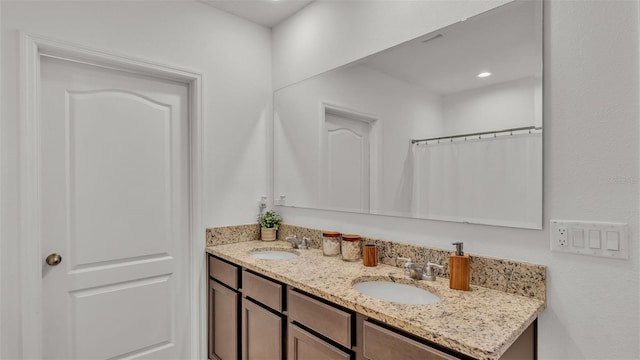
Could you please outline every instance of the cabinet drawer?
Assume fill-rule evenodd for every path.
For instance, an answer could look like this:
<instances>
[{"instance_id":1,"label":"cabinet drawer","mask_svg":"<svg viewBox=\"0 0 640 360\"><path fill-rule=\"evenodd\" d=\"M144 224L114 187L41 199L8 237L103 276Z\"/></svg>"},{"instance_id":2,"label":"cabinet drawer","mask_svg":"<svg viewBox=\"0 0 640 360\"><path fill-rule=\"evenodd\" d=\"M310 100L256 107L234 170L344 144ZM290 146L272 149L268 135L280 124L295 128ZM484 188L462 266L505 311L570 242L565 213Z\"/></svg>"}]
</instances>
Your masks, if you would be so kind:
<instances>
[{"instance_id":1,"label":"cabinet drawer","mask_svg":"<svg viewBox=\"0 0 640 360\"><path fill-rule=\"evenodd\" d=\"M352 316L351 314L321 302L294 290L290 290L288 300L289 320L297 322L348 348L352 346Z\"/></svg>"},{"instance_id":2,"label":"cabinet drawer","mask_svg":"<svg viewBox=\"0 0 640 360\"><path fill-rule=\"evenodd\" d=\"M238 273L238 267L216 258L212 256L209 256L209 275L217 280L234 289L238 289L239 286L238 281L239 278Z\"/></svg>"},{"instance_id":3,"label":"cabinet drawer","mask_svg":"<svg viewBox=\"0 0 640 360\"><path fill-rule=\"evenodd\" d=\"M287 360L314 360L318 359L329 360L348 360L353 359L351 355L307 332L295 325L289 323L288 328L288 345Z\"/></svg>"},{"instance_id":4,"label":"cabinet drawer","mask_svg":"<svg viewBox=\"0 0 640 360\"><path fill-rule=\"evenodd\" d=\"M449 360L457 358L418 342L395 332L365 321L363 328L363 355L365 359L372 360L401 359Z\"/></svg>"},{"instance_id":5,"label":"cabinet drawer","mask_svg":"<svg viewBox=\"0 0 640 360\"><path fill-rule=\"evenodd\" d=\"M243 270L242 275L243 286L242 291L244 296L251 298L279 312L283 310L282 302L283 296L283 286L275 282L259 276L245 270Z\"/></svg>"}]
</instances>

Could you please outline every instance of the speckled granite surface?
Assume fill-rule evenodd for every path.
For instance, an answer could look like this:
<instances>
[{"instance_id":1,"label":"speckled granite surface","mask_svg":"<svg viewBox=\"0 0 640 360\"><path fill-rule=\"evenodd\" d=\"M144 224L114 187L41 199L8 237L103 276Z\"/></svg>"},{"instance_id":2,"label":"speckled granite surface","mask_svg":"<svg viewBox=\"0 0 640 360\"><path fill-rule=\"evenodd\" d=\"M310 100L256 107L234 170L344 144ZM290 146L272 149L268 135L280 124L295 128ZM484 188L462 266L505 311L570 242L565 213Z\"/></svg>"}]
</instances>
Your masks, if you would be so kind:
<instances>
[{"instance_id":1,"label":"speckled granite surface","mask_svg":"<svg viewBox=\"0 0 640 360\"><path fill-rule=\"evenodd\" d=\"M240 225L208 228L206 230L206 242L207 246L232 243L235 243L255 240L260 238L260 227L257 223L255 224Z\"/></svg>"},{"instance_id":2,"label":"speckled granite surface","mask_svg":"<svg viewBox=\"0 0 640 360\"><path fill-rule=\"evenodd\" d=\"M270 242L249 241L206 247L208 252L285 283L436 343L479 359L498 359L546 307L544 301L533 297L519 296L496 290L475 286L468 292L449 289L447 279L439 278L434 282L401 280L430 290L441 298L440 302L428 305L405 305L377 300L362 294L351 288L353 283L366 279L391 278L396 281L403 278L403 269L382 264L375 267L364 267L361 262L344 262L339 257L324 257L319 249L300 250L297 258L286 260L264 260L251 257L250 252L257 249L280 247L290 249L290 244L283 241Z\"/></svg>"},{"instance_id":3,"label":"speckled granite surface","mask_svg":"<svg viewBox=\"0 0 640 360\"><path fill-rule=\"evenodd\" d=\"M470 254L471 284L519 295L533 297L542 300L546 300L546 267L541 265L527 263L481 256ZM385 240L363 237L361 243L372 243L378 245L379 262L387 265L396 266L396 258L401 257L411 258L414 263L424 264L428 261L443 265L444 269L437 275L448 278L448 267L450 250L431 248ZM312 248L320 249L322 242L322 230L286 224L282 224L278 232L278 239L284 240L287 235L295 234L300 238L304 235L310 239Z\"/></svg>"},{"instance_id":4,"label":"speckled granite surface","mask_svg":"<svg viewBox=\"0 0 640 360\"><path fill-rule=\"evenodd\" d=\"M295 235L299 238L306 237L310 240L308 244L310 248L318 249L322 249L322 230L310 228L288 224L281 224L278 233L278 239L283 240L290 235Z\"/></svg>"}]
</instances>

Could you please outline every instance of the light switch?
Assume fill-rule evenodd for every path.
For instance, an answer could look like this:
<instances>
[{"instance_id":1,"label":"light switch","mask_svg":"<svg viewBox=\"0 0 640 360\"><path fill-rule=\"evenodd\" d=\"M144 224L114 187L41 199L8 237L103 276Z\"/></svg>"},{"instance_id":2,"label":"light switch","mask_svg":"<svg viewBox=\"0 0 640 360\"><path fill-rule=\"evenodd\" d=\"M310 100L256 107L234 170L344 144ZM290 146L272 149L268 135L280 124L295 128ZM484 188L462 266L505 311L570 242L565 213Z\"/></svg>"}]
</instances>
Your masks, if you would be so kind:
<instances>
[{"instance_id":1,"label":"light switch","mask_svg":"<svg viewBox=\"0 0 640 360\"><path fill-rule=\"evenodd\" d=\"M620 244L619 233L616 231L607 231L606 234L606 248L607 250L618 251L620 250Z\"/></svg>"},{"instance_id":2,"label":"light switch","mask_svg":"<svg viewBox=\"0 0 640 360\"><path fill-rule=\"evenodd\" d=\"M594 249L600 249L601 247L601 231L599 230L589 230L589 248Z\"/></svg>"},{"instance_id":3,"label":"light switch","mask_svg":"<svg viewBox=\"0 0 640 360\"><path fill-rule=\"evenodd\" d=\"M612 259L628 260L630 255L629 242L629 225L624 223L589 221L563 220L552 220L550 222L550 248L552 252L571 253L581 255L594 256Z\"/></svg>"},{"instance_id":4,"label":"light switch","mask_svg":"<svg viewBox=\"0 0 640 360\"><path fill-rule=\"evenodd\" d=\"M571 229L573 247L578 248L583 248L584 246L584 231L583 229L573 228L575 229Z\"/></svg>"}]
</instances>

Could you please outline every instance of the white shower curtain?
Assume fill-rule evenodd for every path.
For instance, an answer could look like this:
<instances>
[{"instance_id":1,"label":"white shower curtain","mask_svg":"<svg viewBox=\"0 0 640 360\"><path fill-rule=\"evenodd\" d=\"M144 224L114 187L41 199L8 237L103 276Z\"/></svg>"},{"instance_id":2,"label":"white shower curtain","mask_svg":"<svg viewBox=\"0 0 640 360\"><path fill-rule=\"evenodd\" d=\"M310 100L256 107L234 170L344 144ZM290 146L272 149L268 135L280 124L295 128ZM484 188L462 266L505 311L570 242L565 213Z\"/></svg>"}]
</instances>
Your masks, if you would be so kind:
<instances>
[{"instance_id":1,"label":"white shower curtain","mask_svg":"<svg viewBox=\"0 0 640 360\"><path fill-rule=\"evenodd\" d=\"M420 143L413 145L414 172L412 210L414 216L424 218L529 228L542 228L542 133L531 133L508 135L471 140L456 139L452 142L446 140L439 142Z\"/></svg>"}]
</instances>

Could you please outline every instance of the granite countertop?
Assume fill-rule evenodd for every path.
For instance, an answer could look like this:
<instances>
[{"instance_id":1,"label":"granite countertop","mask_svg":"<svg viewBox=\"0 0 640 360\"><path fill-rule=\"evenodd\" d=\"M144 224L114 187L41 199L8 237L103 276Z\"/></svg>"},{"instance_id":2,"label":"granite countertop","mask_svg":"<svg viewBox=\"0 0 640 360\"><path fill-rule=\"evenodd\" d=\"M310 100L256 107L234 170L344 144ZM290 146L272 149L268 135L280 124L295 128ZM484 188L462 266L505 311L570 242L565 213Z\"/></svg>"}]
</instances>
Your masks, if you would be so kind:
<instances>
[{"instance_id":1,"label":"granite countertop","mask_svg":"<svg viewBox=\"0 0 640 360\"><path fill-rule=\"evenodd\" d=\"M249 241L237 243L206 247L207 252L279 281L420 337L477 359L498 359L546 307L544 301L529 297L520 296L472 285L470 291L450 290L447 278L437 278L436 282L403 279L403 269L381 264L375 267L364 267L361 262L345 262L339 257L325 257L318 249L294 250L300 256L286 260L266 260L253 258L249 254L252 250L274 248L291 250L291 245L284 241L265 242L261 241ZM385 279L390 277L395 281L409 283L426 289L442 298L438 303L425 305L408 305L379 300L367 296L353 289L352 284L359 281Z\"/></svg>"}]
</instances>

